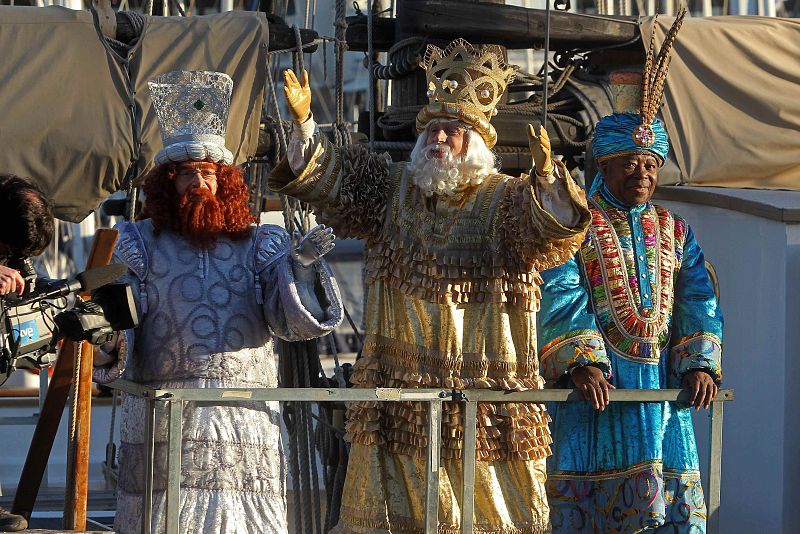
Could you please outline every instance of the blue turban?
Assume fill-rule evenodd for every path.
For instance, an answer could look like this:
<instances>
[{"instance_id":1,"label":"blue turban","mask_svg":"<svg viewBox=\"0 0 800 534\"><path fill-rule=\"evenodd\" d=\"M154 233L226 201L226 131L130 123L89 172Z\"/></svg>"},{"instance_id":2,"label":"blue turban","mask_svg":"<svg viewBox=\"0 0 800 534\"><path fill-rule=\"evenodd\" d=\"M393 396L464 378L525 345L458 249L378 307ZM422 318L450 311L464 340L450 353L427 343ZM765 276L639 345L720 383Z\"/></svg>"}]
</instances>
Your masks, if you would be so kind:
<instances>
[{"instance_id":1,"label":"blue turban","mask_svg":"<svg viewBox=\"0 0 800 534\"><path fill-rule=\"evenodd\" d=\"M632 113L616 113L602 118L595 127L593 145L593 156L597 161L618 155L636 153L652 153L663 163L669 150L669 139L663 124L659 119L654 119L651 126L655 134L655 141L650 147L643 147L636 144L633 138L633 132L640 124L640 115Z\"/></svg>"},{"instance_id":2,"label":"blue turban","mask_svg":"<svg viewBox=\"0 0 800 534\"><path fill-rule=\"evenodd\" d=\"M595 128L592 148L594 159L598 161L619 155L638 153L649 153L657 157L662 165L669 150L669 139L662 121L654 119L651 126L655 135L655 141L650 147L643 147L636 144L633 138L634 131L641 123L640 115L632 113L616 113L604 117L598 122ZM593 196L600 188L603 182L601 172L597 172L588 196Z\"/></svg>"}]
</instances>

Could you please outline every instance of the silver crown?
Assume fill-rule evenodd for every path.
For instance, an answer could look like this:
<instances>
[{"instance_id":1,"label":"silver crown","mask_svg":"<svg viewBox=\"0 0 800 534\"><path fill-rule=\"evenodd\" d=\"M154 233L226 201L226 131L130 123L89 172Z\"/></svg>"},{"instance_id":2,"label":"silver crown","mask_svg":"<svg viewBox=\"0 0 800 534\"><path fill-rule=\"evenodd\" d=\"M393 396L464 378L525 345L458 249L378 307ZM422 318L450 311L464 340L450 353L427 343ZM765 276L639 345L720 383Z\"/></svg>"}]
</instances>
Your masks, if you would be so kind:
<instances>
[{"instance_id":1,"label":"silver crown","mask_svg":"<svg viewBox=\"0 0 800 534\"><path fill-rule=\"evenodd\" d=\"M157 165L173 162L194 161L210 161L216 163L232 164L234 155L225 147L225 135L233 85L231 77L221 72L203 71L172 71L152 78L148 83L164 146L155 159Z\"/></svg>"}]
</instances>

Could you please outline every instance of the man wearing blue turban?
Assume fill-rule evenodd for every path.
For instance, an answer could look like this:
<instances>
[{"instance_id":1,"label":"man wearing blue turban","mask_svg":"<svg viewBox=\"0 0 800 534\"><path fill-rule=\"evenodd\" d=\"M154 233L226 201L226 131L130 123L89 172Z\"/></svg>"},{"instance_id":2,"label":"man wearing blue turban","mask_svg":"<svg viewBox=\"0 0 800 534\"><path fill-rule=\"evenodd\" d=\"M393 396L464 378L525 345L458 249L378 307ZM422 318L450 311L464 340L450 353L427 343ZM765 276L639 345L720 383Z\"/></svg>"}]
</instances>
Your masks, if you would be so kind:
<instances>
[{"instance_id":1,"label":"man wearing blue turban","mask_svg":"<svg viewBox=\"0 0 800 534\"><path fill-rule=\"evenodd\" d=\"M642 103L640 113L617 113L603 118L596 126L592 151L599 169L588 197L593 220L579 253L569 262L542 273L542 311L539 319L541 372L549 383L581 390L588 403L562 403L548 408L552 418L553 454L549 459L547 489L553 532L664 532L705 533L706 514L690 408L673 403L608 403L609 389L651 389L688 387L692 392L692 403L697 409L709 406L721 379L722 316L705 267L703 253L685 220L650 202L670 145L662 122L654 118L659 91L648 87L641 93L657 100ZM645 69L645 83L657 78Z\"/></svg>"}]
</instances>

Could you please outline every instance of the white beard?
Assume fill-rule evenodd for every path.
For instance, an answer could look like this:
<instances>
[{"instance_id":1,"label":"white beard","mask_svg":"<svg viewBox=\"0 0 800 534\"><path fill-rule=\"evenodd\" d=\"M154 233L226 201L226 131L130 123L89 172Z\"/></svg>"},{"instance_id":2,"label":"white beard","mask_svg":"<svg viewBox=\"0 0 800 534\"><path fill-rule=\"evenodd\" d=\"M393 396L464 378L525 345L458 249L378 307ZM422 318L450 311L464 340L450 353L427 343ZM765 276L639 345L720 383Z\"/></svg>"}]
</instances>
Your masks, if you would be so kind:
<instances>
[{"instance_id":1,"label":"white beard","mask_svg":"<svg viewBox=\"0 0 800 534\"><path fill-rule=\"evenodd\" d=\"M425 196L430 197L435 194L445 196L452 196L460 185L465 184L468 180L463 180L460 162L460 158L452 155L449 145L441 145L431 144L423 148L411 162L413 172L412 179L414 184L421 189ZM439 151L443 153L443 157L435 157L430 153L434 151Z\"/></svg>"}]
</instances>

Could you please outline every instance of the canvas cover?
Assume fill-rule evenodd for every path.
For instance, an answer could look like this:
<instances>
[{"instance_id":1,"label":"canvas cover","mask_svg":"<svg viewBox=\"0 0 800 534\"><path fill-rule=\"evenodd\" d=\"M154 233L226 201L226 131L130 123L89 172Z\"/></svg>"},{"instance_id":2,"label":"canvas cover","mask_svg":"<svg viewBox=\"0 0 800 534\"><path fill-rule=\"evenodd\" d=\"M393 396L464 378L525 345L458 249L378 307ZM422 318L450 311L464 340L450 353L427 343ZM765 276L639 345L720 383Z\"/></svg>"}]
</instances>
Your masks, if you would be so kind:
<instances>
[{"instance_id":1,"label":"canvas cover","mask_svg":"<svg viewBox=\"0 0 800 534\"><path fill-rule=\"evenodd\" d=\"M198 17L146 17L143 34L126 59L115 54L95 27L91 13L52 6L47 8L0 6L0 104L0 173L12 173L35 180L54 201L56 217L77 223L98 206L101 200L120 188L134 154L134 128L129 107L135 105L141 118L141 156L136 164L135 175L139 180L152 166L155 154L163 147L147 84L149 77L176 69L224 71L235 80L225 145L233 152L236 164L245 161L256 149L265 86L268 25L263 14L241 11Z\"/></svg>"},{"instance_id":2,"label":"canvas cover","mask_svg":"<svg viewBox=\"0 0 800 534\"><path fill-rule=\"evenodd\" d=\"M680 182L692 185L773 189L800 189L800 36L800 20L759 17L726 17L686 18L676 40L669 71L662 114L672 145L672 154L680 170ZM660 44L674 18L657 17L656 44ZM648 46L654 21L652 17L640 21L644 46Z\"/></svg>"}]
</instances>

